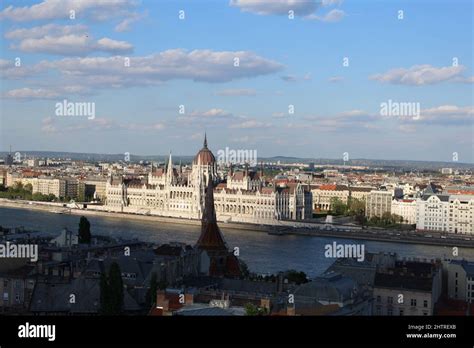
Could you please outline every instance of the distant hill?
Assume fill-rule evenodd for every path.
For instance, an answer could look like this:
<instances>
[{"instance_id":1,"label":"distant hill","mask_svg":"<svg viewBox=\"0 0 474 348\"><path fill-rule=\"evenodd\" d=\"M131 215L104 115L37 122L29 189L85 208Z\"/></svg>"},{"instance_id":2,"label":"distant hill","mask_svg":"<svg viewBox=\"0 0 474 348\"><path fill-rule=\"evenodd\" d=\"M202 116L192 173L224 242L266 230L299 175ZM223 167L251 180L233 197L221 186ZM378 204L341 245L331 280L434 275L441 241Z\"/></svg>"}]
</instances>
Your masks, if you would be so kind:
<instances>
[{"instance_id":1,"label":"distant hill","mask_svg":"<svg viewBox=\"0 0 474 348\"><path fill-rule=\"evenodd\" d=\"M436 170L443 168L474 169L474 163L447 162L427 161L399 160L363 159L351 159L345 163L346 165L376 167L374 168L423 169ZM69 159L78 161L124 161L125 154L106 154L84 153L45 151L18 151L23 155L30 157L44 158L45 157L59 159ZM258 161L268 162L293 163L313 163L316 165L344 165L343 159L309 158L303 158L283 156L275 156L273 157L259 158ZM149 156L129 154L132 162L144 161L165 162L169 155L147 155ZM184 155L173 155L173 159L174 163L179 163L180 161L184 164L189 163L193 160L194 156ZM0 158L4 158L8 152L0 152Z\"/></svg>"}]
</instances>

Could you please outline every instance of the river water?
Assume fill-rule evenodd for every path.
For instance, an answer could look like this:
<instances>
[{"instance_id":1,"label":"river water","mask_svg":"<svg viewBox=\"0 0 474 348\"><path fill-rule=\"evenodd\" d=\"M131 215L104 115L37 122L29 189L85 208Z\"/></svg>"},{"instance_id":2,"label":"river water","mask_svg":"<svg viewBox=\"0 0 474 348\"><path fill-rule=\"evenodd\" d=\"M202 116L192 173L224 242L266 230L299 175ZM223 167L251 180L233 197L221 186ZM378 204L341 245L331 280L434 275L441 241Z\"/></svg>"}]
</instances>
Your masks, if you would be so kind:
<instances>
[{"instance_id":1,"label":"river water","mask_svg":"<svg viewBox=\"0 0 474 348\"><path fill-rule=\"evenodd\" d=\"M282 236L273 236L263 232L257 232L227 228L224 223L219 225L230 248L239 247L240 258L245 261L251 271L264 274L293 269L304 272L313 277L325 271L335 260L324 257L325 245L334 243L364 244L367 252L395 252L402 257L413 257L430 259L435 258L451 257L451 247L446 247L384 242L341 239L321 237L297 236L288 235ZM173 224L151 221L129 220L125 217L86 216L91 224L91 234L105 235L125 239L137 239L152 243L182 242L194 245L199 236L201 226L183 225ZM74 231L78 228L79 216L1 207L0 212L0 225L6 227L14 227L23 226L27 229L37 230L53 235L58 235L64 227ZM459 248L459 256L474 260L474 249L465 249Z\"/></svg>"}]
</instances>

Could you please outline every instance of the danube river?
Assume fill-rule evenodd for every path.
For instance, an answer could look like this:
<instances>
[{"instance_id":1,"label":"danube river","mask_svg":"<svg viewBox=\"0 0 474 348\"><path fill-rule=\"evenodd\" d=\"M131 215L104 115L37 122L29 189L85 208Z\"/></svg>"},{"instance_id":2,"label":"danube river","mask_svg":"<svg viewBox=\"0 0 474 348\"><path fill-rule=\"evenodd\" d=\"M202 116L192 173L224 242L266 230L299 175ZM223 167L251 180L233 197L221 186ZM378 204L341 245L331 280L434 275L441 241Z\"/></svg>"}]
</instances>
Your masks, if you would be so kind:
<instances>
[{"instance_id":1,"label":"danube river","mask_svg":"<svg viewBox=\"0 0 474 348\"><path fill-rule=\"evenodd\" d=\"M365 244L365 250L371 252L394 252L403 257L415 257L428 259L450 257L452 248L444 247L370 241L287 235L281 236L269 235L264 232L257 232L227 228L224 224L220 224L221 229L230 248L238 247L240 252L240 258L244 260L252 271L260 273L271 273L291 269L302 271L313 277L321 273L329 267L334 260L324 257L325 245L335 242L340 243ZM112 236L124 239L137 239L152 243L182 242L194 245L199 236L200 226L174 224L151 221L130 220L125 217L88 216L91 226L92 234ZM40 231L57 236L64 227L74 231L78 228L79 216L75 215L60 214L22 209L1 207L0 212L0 225L6 227L14 227L23 226L27 229ZM459 256L474 260L474 249L463 249L459 248Z\"/></svg>"}]
</instances>

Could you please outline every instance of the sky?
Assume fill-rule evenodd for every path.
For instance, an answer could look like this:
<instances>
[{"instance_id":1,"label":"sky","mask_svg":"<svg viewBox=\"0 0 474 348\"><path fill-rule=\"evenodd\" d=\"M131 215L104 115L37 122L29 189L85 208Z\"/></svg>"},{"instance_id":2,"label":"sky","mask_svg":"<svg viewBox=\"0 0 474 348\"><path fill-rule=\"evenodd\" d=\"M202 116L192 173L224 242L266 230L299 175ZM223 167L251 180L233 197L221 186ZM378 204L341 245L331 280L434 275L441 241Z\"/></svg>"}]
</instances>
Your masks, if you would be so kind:
<instances>
[{"instance_id":1,"label":"sky","mask_svg":"<svg viewBox=\"0 0 474 348\"><path fill-rule=\"evenodd\" d=\"M210 148L215 154L219 149L256 150L260 157L289 156L314 158L353 158L474 162L473 23L473 2L469 0L300 0L205 0L201 1L141 0L38 0L34 1L2 0L0 10L1 51L0 122L0 150L26 151L30 150L152 155L174 154L193 155L200 149L206 131ZM75 109L69 114L57 109L65 104L88 103L90 114Z\"/></svg>"}]
</instances>

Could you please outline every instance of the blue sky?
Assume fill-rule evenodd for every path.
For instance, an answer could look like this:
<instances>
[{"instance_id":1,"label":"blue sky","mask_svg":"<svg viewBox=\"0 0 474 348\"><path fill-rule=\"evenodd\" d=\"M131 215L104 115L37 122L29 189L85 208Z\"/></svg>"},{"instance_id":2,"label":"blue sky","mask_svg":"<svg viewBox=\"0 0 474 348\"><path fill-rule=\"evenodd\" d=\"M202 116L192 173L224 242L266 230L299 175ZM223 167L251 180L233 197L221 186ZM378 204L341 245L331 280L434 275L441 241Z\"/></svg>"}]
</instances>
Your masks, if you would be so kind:
<instances>
[{"instance_id":1,"label":"blue sky","mask_svg":"<svg viewBox=\"0 0 474 348\"><path fill-rule=\"evenodd\" d=\"M164 154L171 150L176 154L192 155L201 147L204 130L208 133L209 145L214 152L220 149L255 149L261 157L279 155L306 157L341 158L346 151L351 158L404 159L451 161L455 151L460 162L474 162L473 141L473 6L470 0L429 1L249 0L178 1L124 0L96 1L88 0L3 1L0 10L1 36L1 150L7 150L10 143L16 151L37 150L116 153ZM79 116L62 117L55 115L55 104L64 101L95 103L95 119ZM390 101L397 103L416 103L420 109L420 115L381 115L381 104ZM238 67L233 66L236 56L241 60ZM185 19L179 19L179 10L184 10ZM21 58L21 66L15 66L15 58ZM184 105L185 114L178 113L180 105ZM75 19L69 19L71 9L75 11ZM126 68L123 63L128 57L131 65ZM294 19L288 18L288 11L294 11ZM294 107L294 114L288 113L290 104ZM350 64L342 66L345 56Z\"/></svg>"}]
</instances>

